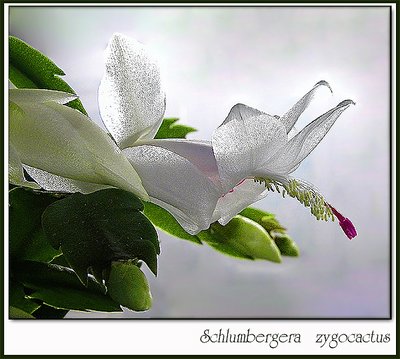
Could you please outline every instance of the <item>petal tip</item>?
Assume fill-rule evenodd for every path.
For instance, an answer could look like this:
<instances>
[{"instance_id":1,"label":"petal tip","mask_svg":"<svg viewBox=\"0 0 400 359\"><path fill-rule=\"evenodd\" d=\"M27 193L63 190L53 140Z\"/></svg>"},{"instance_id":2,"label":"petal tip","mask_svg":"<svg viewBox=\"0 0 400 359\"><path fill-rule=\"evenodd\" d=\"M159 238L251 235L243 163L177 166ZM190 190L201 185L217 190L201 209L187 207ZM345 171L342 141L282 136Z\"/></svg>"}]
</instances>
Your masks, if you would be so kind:
<instances>
[{"instance_id":1,"label":"petal tip","mask_svg":"<svg viewBox=\"0 0 400 359\"><path fill-rule=\"evenodd\" d=\"M349 99L347 99L343 101L338 104L337 107L342 107L351 105L355 105L356 104L353 100Z\"/></svg>"},{"instance_id":2,"label":"petal tip","mask_svg":"<svg viewBox=\"0 0 400 359\"><path fill-rule=\"evenodd\" d=\"M321 86L325 86L329 89L332 94L333 92L333 91L329 83L325 80L321 80L317 82L314 86L314 88Z\"/></svg>"}]
</instances>

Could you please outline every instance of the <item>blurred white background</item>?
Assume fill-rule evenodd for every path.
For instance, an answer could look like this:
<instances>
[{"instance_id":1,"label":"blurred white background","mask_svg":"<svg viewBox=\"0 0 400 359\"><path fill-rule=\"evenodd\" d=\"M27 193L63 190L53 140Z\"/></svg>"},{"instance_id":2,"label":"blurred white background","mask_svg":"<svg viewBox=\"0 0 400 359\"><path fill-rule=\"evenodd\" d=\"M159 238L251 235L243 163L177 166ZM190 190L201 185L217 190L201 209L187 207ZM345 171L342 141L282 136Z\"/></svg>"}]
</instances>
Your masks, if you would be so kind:
<instances>
[{"instance_id":1,"label":"blurred white background","mask_svg":"<svg viewBox=\"0 0 400 359\"><path fill-rule=\"evenodd\" d=\"M97 105L97 90L103 71L103 52L113 32L121 32L146 44L159 60L167 96L167 116L180 117L182 122L198 129L190 138L209 139L213 130L222 122L234 104L241 102L272 114L281 115L318 81L324 79L331 84L334 94L322 89L295 128L300 129L306 124L344 99L351 98L358 104L345 112L319 146L293 175L312 183L345 215L356 225L359 235L351 242L345 237L337 223L318 222L296 201L272 194L255 205L276 214L300 247L301 257L294 259L285 257L282 264L242 261L224 256L205 245L201 247L160 233L162 252L159 258L159 275L156 279L147 271L154 299L153 308L145 313L124 312L111 317L202 317L315 318L338 317L385 317L389 315L389 14L389 8L307 8L303 7L221 8L174 8L12 7L10 11L10 34L19 37L44 53L64 70L66 81L75 89L92 118L101 123ZM70 313L69 317L106 317L102 314Z\"/></svg>"}]
</instances>

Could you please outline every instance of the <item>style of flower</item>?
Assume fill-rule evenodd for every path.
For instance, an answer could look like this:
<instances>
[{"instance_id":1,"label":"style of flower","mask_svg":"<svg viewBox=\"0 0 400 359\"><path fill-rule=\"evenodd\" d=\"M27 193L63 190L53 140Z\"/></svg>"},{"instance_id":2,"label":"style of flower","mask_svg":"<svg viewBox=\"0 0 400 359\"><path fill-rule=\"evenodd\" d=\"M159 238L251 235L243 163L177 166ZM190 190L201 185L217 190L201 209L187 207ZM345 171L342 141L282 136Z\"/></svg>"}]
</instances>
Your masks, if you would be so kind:
<instances>
[{"instance_id":1,"label":"style of flower","mask_svg":"<svg viewBox=\"0 0 400 359\"><path fill-rule=\"evenodd\" d=\"M282 117L273 116L239 103L233 107L224 122L214 131L211 142L205 141L179 139L157 140L153 139L162 121L165 109L165 96L161 86L159 70L156 63L141 44L122 35L114 34L106 50L106 70L99 89L99 108L104 123L119 148L104 139L108 136L92 123L93 131L92 138L85 138L96 151L96 156L89 157L92 162L100 161L103 169L109 167L114 169L120 165L104 161L98 154L105 154L111 147L120 162L120 150L132 166L132 171L128 173L124 161L122 183L102 175L101 180L87 170L79 174L73 165L65 165L68 170L61 170L57 167L33 161L27 156L20 156L25 169L42 188L49 190L88 193L102 188L106 185L127 189L126 182L133 178L131 191L169 211L188 233L195 234L209 227L215 221L225 224L244 208L258 200L274 189L297 199L309 208L318 219L336 216L341 226L350 239L357 234L350 221L334 209L311 185L299 180L292 179L290 175L323 138L336 120L353 102L349 100L344 101L315 120L289 140L288 134L309 103L318 88L329 85L324 81L319 82ZM58 158L61 162L73 162L75 158L72 152L82 150L77 147L71 149L63 160L61 154ZM108 145L95 144L98 136ZM28 114L36 109L32 102L31 109L23 110ZM78 120L69 119L72 126L78 126ZM56 104L47 103L39 105L55 108ZM33 152L44 151L39 145ZM139 180L147 193L143 194ZM75 127L74 135L82 130ZM81 158L85 158L87 152L82 152ZM56 109L61 112L77 111ZM91 121L85 117L84 125ZM48 119L45 125L53 126ZM74 167L71 175L68 166Z\"/></svg>"}]
</instances>

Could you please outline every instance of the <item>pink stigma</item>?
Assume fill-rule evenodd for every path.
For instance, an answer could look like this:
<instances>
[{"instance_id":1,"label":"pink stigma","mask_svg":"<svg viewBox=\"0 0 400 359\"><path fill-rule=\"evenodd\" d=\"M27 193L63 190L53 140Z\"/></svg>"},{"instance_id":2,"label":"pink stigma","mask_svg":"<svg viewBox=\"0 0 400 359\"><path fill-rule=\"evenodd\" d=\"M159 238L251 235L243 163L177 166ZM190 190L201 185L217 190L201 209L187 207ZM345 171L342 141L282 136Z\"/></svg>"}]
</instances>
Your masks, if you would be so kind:
<instances>
[{"instance_id":1,"label":"pink stigma","mask_svg":"<svg viewBox=\"0 0 400 359\"><path fill-rule=\"evenodd\" d=\"M345 217L340 213L332 206L328 204L333 213L337 218L339 220L339 224L341 227L343 231L350 240L357 236L357 232L354 225L352 224L351 220Z\"/></svg>"}]
</instances>

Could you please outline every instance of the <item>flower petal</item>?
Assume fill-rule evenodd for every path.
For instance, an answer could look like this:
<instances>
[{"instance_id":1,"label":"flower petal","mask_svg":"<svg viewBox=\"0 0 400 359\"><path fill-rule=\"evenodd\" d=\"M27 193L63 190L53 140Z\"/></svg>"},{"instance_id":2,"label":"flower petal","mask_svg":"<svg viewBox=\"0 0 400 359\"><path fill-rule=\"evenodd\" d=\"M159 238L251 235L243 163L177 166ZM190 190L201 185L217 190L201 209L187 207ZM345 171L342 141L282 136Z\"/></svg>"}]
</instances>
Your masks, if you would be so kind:
<instances>
[{"instance_id":1,"label":"flower petal","mask_svg":"<svg viewBox=\"0 0 400 359\"><path fill-rule=\"evenodd\" d=\"M315 84L313 88L306 94L286 113L280 118L286 129L286 132L289 133L300 116L308 106L315 94L317 90L322 86L327 86L332 93L332 90L328 82L322 80Z\"/></svg>"},{"instance_id":2,"label":"flower petal","mask_svg":"<svg viewBox=\"0 0 400 359\"><path fill-rule=\"evenodd\" d=\"M79 192L85 194L91 193L99 190L109 188L110 186L96 184L94 183L84 182L70 179L55 175L39 169L24 165L24 168L27 172L39 185L39 186L45 190L50 191L66 193L72 193Z\"/></svg>"},{"instance_id":3,"label":"flower petal","mask_svg":"<svg viewBox=\"0 0 400 359\"><path fill-rule=\"evenodd\" d=\"M226 192L233 188L237 183L246 178L255 175L259 168L263 168L274 153L286 143L287 139L287 135L285 129L280 120L267 114L261 113L257 110L238 104L233 107L224 123L213 132L212 141L214 152L223 186Z\"/></svg>"},{"instance_id":4,"label":"flower petal","mask_svg":"<svg viewBox=\"0 0 400 359\"><path fill-rule=\"evenodd\" d=\"M76 95L63 92L59 91L39 89L9 89L9 100L15 103L36 103L55 102L60 104L64 104L69 102L77 98Z\"/></svg>"},{"instance_id":5,"label":"flower petal","mask_svg":"<svg viewBox=\"0 0 400 359\"><path fill-rule=\"evenodd\" d=\"M216 186L220 187L221 185L216 161L210 141L204 141L188 139L154 139L156 140L139 141L134 145L149 145L163 148L173 152L185 158L199 169L204 174L213 181Z\"/></svg>"},{"instance_id":6,"label":"flower petal","mask_svg":"<svg viewBox=\"0 0 400 359\"><path fill-rule=\"evenodd\" d=\"M23 164L38 168L59 176L81 181L114 186L134 193L143 198L147 198L147 195L136 172L109 136L87 117L79 112L68 107L55 103L49 102L45 104L35 103L22 103L16 104L10 101L10 121L9 126L10 140L15 148Z\"/></svg>"},{"instance_id":7,"label":"flower petal","mask_svg":"<svg viewBox=\"0 0 400 359\"><path fill-rule=\"evenodd\" d=\"M277 173L287 174L295 170L300 162L304 160L318 144L328 132L337 119L350 105L355 103L351 100L345 100L340 103L334 108L330 110L316 119L308 125L288 142L286 146L273 157L268 165L268 170Z\"/></svg>"},{"instance_id":8,"label":"flower petal","mask_svg":"<svg viewBox=\"0 0 400 359\"><path fill-rule=\"evenodd\" d=\"M189 234L195 234L204 229L208 228L211 222L212 215L220 194L214 184L194 165L185 158L169 150L159 147L147 145L142 145L124 149L123 152L129 160L140 176L143 184L150 197L151 201L169 211Z\"/></svg>"},{"instance_id":9,"label":"flower petal","mask_svg":"<svg viewBox=\"0 0 400 359\"><path fill-rule=\"evenodd\" d=\"M27 181L24 177L22 164L19 157L17 152L10 142L9 144L9 165L8 172L9 182L15 185L19 185L32 188L36 188L37 189L41 187L35 183Z\"/></svg>"},{"instance_id":10,"label":"flower petal","mask_svg":"<svg viewBox=\"0 0 400 359\"><path fill-rule=\"evenodd\" d=\"M159 69L155 61L146 50L144 46L138 42L120 34L114 34L106 50L106 70L100 85L98 94L100 111L104 124L121 148L129 147L140 138L153 138L162 121L165 108L165 95L161 87Z\"/></svg>"},{"instance_id":11,"label":"flower petal","mask_svg":"<svg viewBox=\"0 0 400 359\"><path fill-rule=\"evenodd\" d=\"M220 198L215 209L213 217L213 222L218 220L223 225L227 224L231 219L245 208L255 202L265 197L268 191L263 184L258 183L251 179L247 179L233 189L233 191L229 192Z\"/></svg>"}]
</instances>

